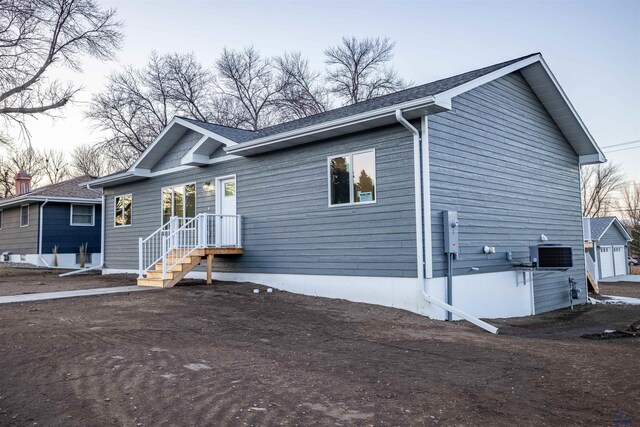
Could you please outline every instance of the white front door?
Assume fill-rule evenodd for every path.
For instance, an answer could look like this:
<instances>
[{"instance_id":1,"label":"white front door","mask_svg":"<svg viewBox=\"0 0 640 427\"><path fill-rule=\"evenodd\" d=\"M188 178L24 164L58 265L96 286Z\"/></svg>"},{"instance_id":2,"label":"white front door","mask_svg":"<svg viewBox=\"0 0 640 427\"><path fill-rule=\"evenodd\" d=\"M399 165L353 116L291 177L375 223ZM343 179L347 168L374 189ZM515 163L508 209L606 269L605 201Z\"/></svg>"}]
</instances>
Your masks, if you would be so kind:
<instances>
[{"instance_id":1,"label":"white front door","mask_svg":"<svg viewBox=\"0 0 640 427\"><path fill-rule=\"evenodd\" d=\"M236 181L235 177L219 179L216 191L218 195L217 200L216 212L219 216L216 221L216 246L237 246L237 221L236 217L237 212L236 205Z\"/></svg>"},{"instance_id":2,"label":"white front door","mask_svg":"<svg viewBox=\"0 0 640 427\"><path fill-rule=\"evenodd\" d=\"M612 248L611 246L599 246L600 256L600 265L601 277L604 278L614 276L614 272Z\"/></svg>"},{"instance_id":3,"label":"white front door","mask_svg":"<svg viewBox=\"0 0 640 427\"><path fill-rule=\"evenodd\" d=\"M617 276L626 274L626 260L624 246L613 246L613 251L614 265L615 275Z\"/></svg>"}]
</instances>

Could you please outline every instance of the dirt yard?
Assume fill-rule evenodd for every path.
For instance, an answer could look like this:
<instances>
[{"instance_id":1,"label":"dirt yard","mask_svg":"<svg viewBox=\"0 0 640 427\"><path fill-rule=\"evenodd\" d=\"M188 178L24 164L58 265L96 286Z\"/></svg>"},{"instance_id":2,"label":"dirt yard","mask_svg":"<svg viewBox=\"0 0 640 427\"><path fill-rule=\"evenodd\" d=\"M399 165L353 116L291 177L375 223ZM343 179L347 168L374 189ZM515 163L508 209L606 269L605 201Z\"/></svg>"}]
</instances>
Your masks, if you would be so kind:
<instances>
[{"instance_id":1,"label":"dirt yard","mask_svg":"<svg viewBox=\"0 0 640 427\"><path fill-rule=\"evenodd\" d=\"M397 310L280 292L252 294L255 285L219 283L211 286L192 284L171 289L0 306L0 425L67 425L86 426L117 425L502 425L640 425L640 371L638 365L640 337L599 341L583 339L580 335L619 327L640 319L640 306L583 306L572 312L565 310L531 318L495 321L503 330L497 337L467 324L438 322Z\"/></svg>"},{"instance_id":2,"label":"dirt yard","mask_svg":"<svg viewBox=\"0 0 640 427\"><path fill-rule=\"evenodd\" d=\"M599 286L601 295L608 295L629 297L636 298L640 298L640 282L612 282L608 283L600 282Z\"/></svg>"},{"instance_id":3,"label":"dirt yard","mask_svg":"<svg viewBox=\"0 0 640 427\"><path fill-rule=\"evenodd\" d=\"M26 268L9 268L0 266L0 296L38 293L63 291L132 285L136 284L134 275L117 275L101 276L100 272L89 272L77 275L60 278L59 274L66 272L68 270L53 270Z\"/></svg>"}]
</instances>

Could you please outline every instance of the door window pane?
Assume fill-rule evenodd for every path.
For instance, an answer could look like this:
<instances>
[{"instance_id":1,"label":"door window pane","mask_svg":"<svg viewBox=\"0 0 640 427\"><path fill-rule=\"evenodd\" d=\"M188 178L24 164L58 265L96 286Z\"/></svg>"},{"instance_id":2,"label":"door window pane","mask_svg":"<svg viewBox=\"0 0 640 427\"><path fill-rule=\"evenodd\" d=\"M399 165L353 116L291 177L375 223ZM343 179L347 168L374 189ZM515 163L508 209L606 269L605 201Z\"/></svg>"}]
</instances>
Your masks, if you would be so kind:
<instances>
[{"instance_id":1,"label":"door window pane","mask_svg":"<svg viewBox=\"0 0 640 427\"><path fill-rule=\"evenodd\" d=\"M332 205L337 204L350 203L350 196L349 157L345 156L343 157L335 157L330 160L330 199Z\"/></svg>"},{"instance_id":2,"label":"door window pane","mask_svg":"<svg viewBox=\"0 0 640 427\"><path fill-rule=\"evenodd\" d=\"M190 184L185 186L185 217L190 218L195 217L196 213L196 188L195 184Z\"/></svg>"},{"instance_id":3,"label":"door window pane","mask_svg":"<svg viewBox=\"0 0 640 427\"><path fill-rule=\"evenodd\" d=\"M235 196L235 181L228 181L227 183L226 181L224 187L225 197L231 197Z\"/></svg>"},{"instance_id":4,"label":"door window pane","mask_svg":"<svg viewBox=\"0 0 640 427\"><path fill-rule=\"evenodd\" d=\"M178 186L173 188L174 194L173 193L174 201L174 211L173 215L179 217L184 217L184 186Z\"/></svg>"},{"instance_id":5,"label":"door window pane","mask_svg":"<svg viewBox=\"0 0 640 427\"><path fill-rule=\"evenodd\" d=\"M163 224L167 223L172 215L172 188L166 188L162 190L162 218Z\"/></svg>"}]
</instances>

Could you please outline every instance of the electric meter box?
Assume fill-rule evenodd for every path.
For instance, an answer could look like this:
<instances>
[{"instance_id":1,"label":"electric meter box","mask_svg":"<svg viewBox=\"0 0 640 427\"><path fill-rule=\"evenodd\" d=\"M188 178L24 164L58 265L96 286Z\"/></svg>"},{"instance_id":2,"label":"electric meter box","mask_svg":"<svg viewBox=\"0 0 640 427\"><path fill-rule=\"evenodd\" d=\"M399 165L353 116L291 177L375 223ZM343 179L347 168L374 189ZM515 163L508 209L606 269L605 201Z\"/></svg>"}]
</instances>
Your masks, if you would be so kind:
<instances>
[{"instance_id":1,"label":"electric meter box","mask_svg":"<svg viewBox=\"0 0 640 427\"><path fill-rule=\"evenodd\" d=\"M458 212L456 211L443 211L444 239L444 253L459 253L459 245L458 230L459 232Z\"/></svg>"}]
</instances>

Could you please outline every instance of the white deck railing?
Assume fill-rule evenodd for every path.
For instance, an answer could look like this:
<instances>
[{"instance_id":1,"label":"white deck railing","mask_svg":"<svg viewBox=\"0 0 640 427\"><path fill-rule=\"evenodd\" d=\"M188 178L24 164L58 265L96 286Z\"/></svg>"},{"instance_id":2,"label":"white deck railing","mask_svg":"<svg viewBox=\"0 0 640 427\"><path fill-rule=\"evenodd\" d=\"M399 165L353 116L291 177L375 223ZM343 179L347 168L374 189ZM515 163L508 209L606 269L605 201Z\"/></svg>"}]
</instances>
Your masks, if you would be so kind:
<instances>
[{"instance_id":1,"label":"white deck railing","mask_svg":"<svg viewBox=\"0 0 640 427\"><path fill-rule=\"evenodd\" d=\"M223 215L202 213L192 218L185 218L173 217L165 224L145 239L139 237L139 276L143 277L146 271L153 268L157 264L162 263L162 278L166 279L167 273L197 249L231 247L241 247L241 215Z\"/></svg>"}]
</instances>

